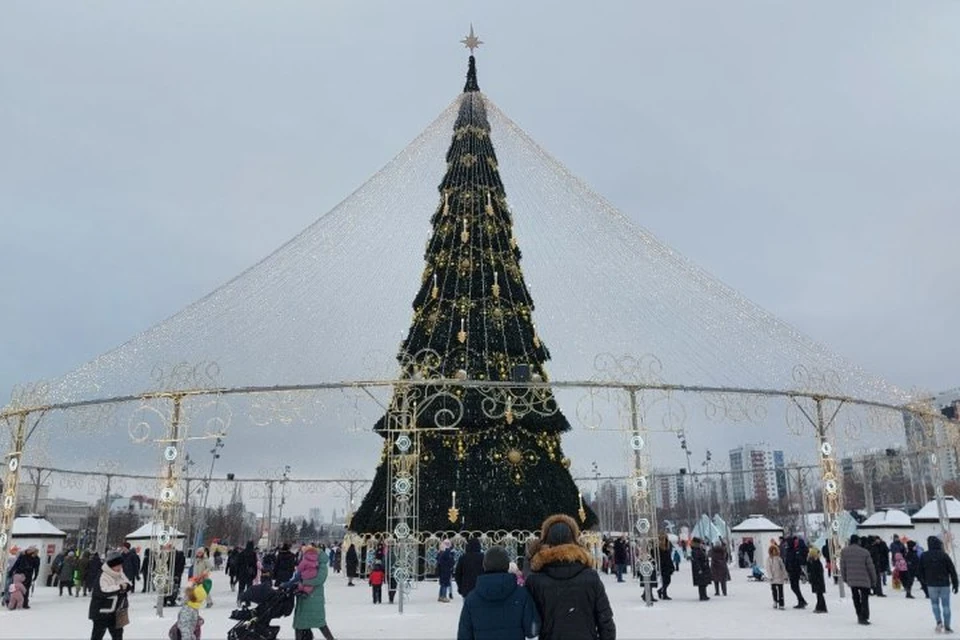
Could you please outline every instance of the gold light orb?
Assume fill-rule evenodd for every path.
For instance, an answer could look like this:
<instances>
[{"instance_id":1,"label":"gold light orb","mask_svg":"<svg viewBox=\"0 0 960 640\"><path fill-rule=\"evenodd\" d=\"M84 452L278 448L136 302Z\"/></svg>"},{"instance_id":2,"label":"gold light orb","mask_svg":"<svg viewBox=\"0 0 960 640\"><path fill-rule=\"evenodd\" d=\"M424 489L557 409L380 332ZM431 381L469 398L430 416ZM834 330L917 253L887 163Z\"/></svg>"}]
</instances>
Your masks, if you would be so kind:
<instances>
[{"instance_id":1,"label":"gold light orb","mask_svg":"<svg viewBox=\"0 0 960 640\"><path fill-rule=\"evenodd\" d=\"M507 454L507 458L510 463L515 465L519 464L522 460L522 454L519 450L515 449L510 449Z\"/></svg>"}]
</instances>

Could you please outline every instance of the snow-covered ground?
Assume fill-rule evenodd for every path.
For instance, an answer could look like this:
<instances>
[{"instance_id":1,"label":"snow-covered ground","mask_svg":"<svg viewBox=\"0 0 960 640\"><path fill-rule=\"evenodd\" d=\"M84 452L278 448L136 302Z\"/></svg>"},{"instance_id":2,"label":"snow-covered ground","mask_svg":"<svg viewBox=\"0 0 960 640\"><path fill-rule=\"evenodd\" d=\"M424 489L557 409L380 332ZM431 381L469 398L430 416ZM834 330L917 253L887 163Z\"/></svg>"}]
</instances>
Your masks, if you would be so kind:
<instances>
[{"instance_id":1,"label":"snow-covered ground","mask_svg":"<svg viewBox=\"0 0 960 640\"><path fill-rule=\"evenodd\" d=\"M889 598L870 598L873 625L866 627L857 625L850 598L841 601L834 586L827 594L829 615L812 614L812 609L792 610L792 594L786 589L787 610L774 611L767 583L747 582L745 572L735 570L728 597L717 597L701 604L690 579L688 563L671 586L673 601L645 607L638 587L631 583L618 584L610 575L604 577L615 615L619 638L733 638L754 639L887 638L891 639L924 638L935 636L933 619L927 599L906 600L901 592L890 591ZM371 604L367 586L347 587L345 578L333 575L326 585L328 623L337 638L370 640L455 638L461 600L448 604L438 603L436 583L422 583L412 595L403 615L398 614L396 606ZM0 640L75 640L89 638L90 626L87 616L87 600L57 596L54 588L38 588L29 610L0 612ZM177 609L165 609L165 618L157 619L153 612L153 597L138 594L132 598L131 623L125 630L125 640L165 640ZM235 596L224 589L225 579L221 574L215 581L213 593L216 605L202 613L206 620L203 633L204 640L222 640L233 623L228 618ZM291 618L281 619L281 639L292 639ZM812 603L814 599L804 584L805 597Z\"/></svg>"}]
</instances>

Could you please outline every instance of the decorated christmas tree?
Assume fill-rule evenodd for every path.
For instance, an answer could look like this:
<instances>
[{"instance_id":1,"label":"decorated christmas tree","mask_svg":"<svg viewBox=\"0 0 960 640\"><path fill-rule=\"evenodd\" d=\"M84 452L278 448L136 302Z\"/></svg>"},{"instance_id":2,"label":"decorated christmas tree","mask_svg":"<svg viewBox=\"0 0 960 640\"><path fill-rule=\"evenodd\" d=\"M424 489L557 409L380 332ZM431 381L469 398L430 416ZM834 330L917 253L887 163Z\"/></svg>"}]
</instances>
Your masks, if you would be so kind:
<instances>
[{"instance_id":1,"label":"decorated christmas tree","mask_svg":"<svg viewBox=\"0 0 960 640\"><path fill-rule=\"evenodd\" d=\"M413 301L414 319L400 350L401 379L430 378L445 380L457 400L441 400L417 417L420 432L418 505L420 530L538 530L544 517L565 512L587 528L597 519L581 500L561 447L560 434L571 428L552 395L544 365L550 354L538 335L533 317L534 305L520 266L521 254L513 234L513 224L492 141L484 100L478 85L474 55L470 56L466 83L447 156L447 170L439 187L439 205L431 220L433 229L427 244L421 286ZM385 531L387 516L390 444L388 440L371 489L351 520L351 529L360 533ZM448 381L540 382L538 388L461 386ZM386 437L390 422L389 413L374 428ZM451 519L454 494L457 511Z\"/></svg>"}]
</instances>

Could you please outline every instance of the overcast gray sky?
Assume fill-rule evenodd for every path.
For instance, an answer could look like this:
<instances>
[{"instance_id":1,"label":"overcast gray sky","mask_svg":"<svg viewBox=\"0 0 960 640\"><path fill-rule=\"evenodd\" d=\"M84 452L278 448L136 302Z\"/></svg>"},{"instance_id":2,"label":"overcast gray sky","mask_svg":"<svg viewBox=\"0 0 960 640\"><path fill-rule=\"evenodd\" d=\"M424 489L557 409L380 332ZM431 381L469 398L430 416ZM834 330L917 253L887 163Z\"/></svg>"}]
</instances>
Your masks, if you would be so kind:
<instances>
[{"instance_id":1,"label":"overcast gray sky","mask_svg":"<svg viewBox=\"0 0 960 640\"><path fill-rule=\"evenodd\" d=\"M960 307L956 222L960 196L960 2L605 1L374 1L370 0L97 2L6 0L0 30L0 393L19 381L59 376L165 318L258 260L335 205L418 134L461 88L465 54L458 42L472 22L486 44L480 51L480 85L497 104L576 174L659 237L766 308L868 369L899 384L936 390L960 385L955 369L960 351L954 328Z\"/></svg>"}]
</instances>

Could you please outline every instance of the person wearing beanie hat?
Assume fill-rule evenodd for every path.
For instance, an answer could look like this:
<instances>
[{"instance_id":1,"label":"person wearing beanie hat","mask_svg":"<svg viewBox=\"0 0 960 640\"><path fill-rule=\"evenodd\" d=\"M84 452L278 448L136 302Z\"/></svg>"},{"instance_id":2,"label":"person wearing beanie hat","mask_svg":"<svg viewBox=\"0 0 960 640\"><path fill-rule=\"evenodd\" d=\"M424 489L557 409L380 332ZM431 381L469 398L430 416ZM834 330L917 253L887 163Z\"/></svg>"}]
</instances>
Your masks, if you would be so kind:
<instances>
[{"instance_id":1,"label":"person wearing beanie hat","mask_svg":"<svg viewBox=\"0 0 960 640\"><path fill-rule=\"evenodd\" d=\"M541 527L539 547L535 547L530 566L532 571L526 580L526 586L535 601L542 623L539 638L543 640L561 640L569 638L596 640L616 640L616 629L610 604L599 576L593 567L593 559L589 552L578 544L580 533L579 527L574 519L564 514L556 514L545 519Z\"/></svg>"},{"instance_id":2,"label":"person wearing beanie hat","mask_svg":"<svg viewBox=\"0 0 960 640\"><path fill-rule=\"evenodd\" d=\"M88 618L94 623L90 640L102 640L108 631L112 640L123 640L123 626L118 624L118 613L126 613L128 606L127 595L132 585L123 572L124 556L115 550L108 552L98 580L95 584L88 612Z\"/></svg>"},{"instance_id":3,"label":"person wearing beanie hat","mask_svg":"<svg viewBox=\"0 0 960 640\"><path fill-rule=\"evenodd\" d=\"M535 637L540 632L540 618L535 604L529 592L523 587L518 585L514 576L509 573L510 559L505 549L499 546L493 546L483 556L483 574L478 576L475 588L466 597L460 616L457 640L518 640Z\"/></svg>"},{"instance_id":4,"label":"person wearing beanie hat","mask_svg":"<svg viewBox=\"0 0 960 640\"><path fill-rule=\"evenodd\" d=\"M440 545L440 552L437 558L437 568L439 583L439 593L438 602L447 603L452 600L452 579L456 561L453 554L451 543L449 539L444 539Z\"/></svg>"},{"instance_id":5,"label":"person wearing beanie hat","mask_svg":"<svg viewBox=\"0 0 960 640\"><path fill-rule=\"evenodd\" d=\"M179 612L176 626L180 634L180 640L197 640L200 636L200 628L204 622L199 612L208 596L202 584L189 584L184 591L184 603Z\"/></svg>"}]
</instances>

